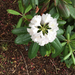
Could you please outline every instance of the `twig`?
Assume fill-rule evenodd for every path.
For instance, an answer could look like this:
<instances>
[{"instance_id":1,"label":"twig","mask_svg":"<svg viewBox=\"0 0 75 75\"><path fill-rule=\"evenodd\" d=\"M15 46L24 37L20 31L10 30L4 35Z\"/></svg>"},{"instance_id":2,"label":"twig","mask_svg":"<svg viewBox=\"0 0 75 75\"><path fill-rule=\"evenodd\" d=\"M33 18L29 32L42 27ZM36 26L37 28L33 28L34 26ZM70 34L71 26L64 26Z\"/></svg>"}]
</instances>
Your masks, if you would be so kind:
<instances>
[{"instance_id":1,"label":"twig","mask_svg":"<svg viewBox=\"0 0 75 75\"><path fill-rule=\"evenodd\" d=\"M16 3L16 0L13 2L13 4Z\"/></svg>"},{"instance_id":2,"label":"twig","mask_svg":"<svg viewBox=\"0 0 75 75\"><path fill-rule=\"evenodd\" d=\"M51 63L52 63L56 70L56 74L58 74L57 70L60 70L60 68L57 68L52 60L50 58Z\"/></svg>"},{"instance_id":3,"label":"twig","mask_svg":"<svg viewBox=\"0 0 75 75\"><path fill-rule=\"evenodd\" d=\"M0 40L0 42L13 42L15 41L4 40Z\"/></svg>"},{"instance_id":4,"label":"twig","mask_svg":"<svg viewBox=\"0 0 75 75\"><path fill-rule=\"evenodd\" d=\"M6 70L2 64L0 64L0 65L5 71L7 75L8 75L8 74Z\"/></svg>"},{"instance_id":5,"label":"twig","mask_svg":"<svg viewBox=\"0 0 75 75\"><path fill-rule=\"evenodd\" d=\"M72 75L70 74L72 73L68 74L68 72L64 69L67 75Z\"/></svg>"},{"instance_id":6,"label":"twig","mask_svg":"<svg viewBox=\"0 0 75 75\"><path fill-rule=\"evenodd\" d=\"M27 75L29 75L29 74L26 62L24 58L23 53L19 50L23 58L25 65L27 71Z\"/></svg>"}]
</instances>

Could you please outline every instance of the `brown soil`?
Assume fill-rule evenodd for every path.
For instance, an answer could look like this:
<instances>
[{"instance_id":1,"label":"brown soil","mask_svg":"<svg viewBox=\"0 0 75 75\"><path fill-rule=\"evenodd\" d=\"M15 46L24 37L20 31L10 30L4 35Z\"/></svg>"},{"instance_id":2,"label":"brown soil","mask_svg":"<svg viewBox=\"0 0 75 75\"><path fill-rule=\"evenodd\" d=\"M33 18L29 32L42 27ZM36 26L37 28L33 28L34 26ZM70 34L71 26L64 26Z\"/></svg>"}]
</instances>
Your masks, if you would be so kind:
<instances>
[{"instance_id":1,"label":"brown soil","mask_svg":"<svg viewBox=\"0 0 75 75\"><path fill-rule=\"evenodd\" d=\"M16 36L11 33L11 29L12 30L14 25L17 24L18 19L19 21L19 16L16 16L8 14L6 10L9 9L13 9L17 11L19 11L18 6L17 0L0 0L0 75L75 75L75 69L71 68L68 69L65 64L66 63L62 63L61 64L60 59L61 58L57 57L54 59L50 57L52 56L46 57L47 56L43 57L41 56L39 52L38 51L38 55L37 57L33 59L29 59L28 56L28 51L25 50L25 47L29 47L30 46L20 45L16 45L14 42L14 40Z\"/></svg>"}]
</instances>

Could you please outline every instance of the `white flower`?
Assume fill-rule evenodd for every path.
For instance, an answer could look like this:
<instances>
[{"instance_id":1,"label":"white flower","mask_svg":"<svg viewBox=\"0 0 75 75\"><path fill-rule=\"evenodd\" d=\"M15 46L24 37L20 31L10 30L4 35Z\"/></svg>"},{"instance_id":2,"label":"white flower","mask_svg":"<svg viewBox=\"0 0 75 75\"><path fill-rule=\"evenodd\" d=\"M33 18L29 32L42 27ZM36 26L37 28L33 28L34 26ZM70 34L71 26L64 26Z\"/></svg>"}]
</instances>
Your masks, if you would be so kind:
<instances>
[{"instance_id":1,"label":"white flower","mask_svg":"<svg viewBox=\"0 0 75 75\"><path fill-rule=\"evenodd\" d=\"M44 24L45 22L45 24L50 22L52 18L50 14L43 14L42 16L41 23Z\"/></svg>"},{"instance_id":2,"label":"white flower","mask_svg":"<svg viewBox=\"0 0 75 75\"><path fill-rule=\"evenodd\" d=\"M35 25L36 26L40 26L41 18L41 16L39 15L37 15L33 17L29 25L31 27Z\"/></svg>"},{"instance_id":3,"label":"white flower","mask_svg":"<svg viewBox=\"0 0 75 75\"><path fill-rule=\"evenodd\" d=\"M46 13L48 14L43 14L42 16L38 15L34 16L30 22L29 27L31 28L27 28L27 30L31 36L31 39L35 42L36 42L41 46L45 46L43 45L50 43L48 42L53 42L55 40L57 33L58 28L59 30L58 26L57 19L53 18L55 19L52 18L50 14Z\"/></svg>"}]
</instances>

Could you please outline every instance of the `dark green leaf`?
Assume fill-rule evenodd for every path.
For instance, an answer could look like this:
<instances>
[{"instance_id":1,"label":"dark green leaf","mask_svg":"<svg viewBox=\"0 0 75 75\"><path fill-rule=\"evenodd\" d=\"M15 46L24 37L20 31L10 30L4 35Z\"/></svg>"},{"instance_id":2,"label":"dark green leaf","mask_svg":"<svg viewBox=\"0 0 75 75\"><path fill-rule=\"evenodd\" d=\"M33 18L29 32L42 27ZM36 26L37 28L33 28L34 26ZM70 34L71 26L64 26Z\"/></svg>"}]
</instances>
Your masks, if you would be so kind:
<instances>
[{"instance_id":1,"label":"dark green leaf","mask_svg":"<svg viewBox=\"0 0 75 75\"><path fill-rule=\"evenodd\" d=\"M32 19L32 16L30 15L26 15L27 20L28 19Z\"/></svg>"},{"instance_id":2,"label":"dark green leaf","mask_svg":"<svg viewBox=\"0 0 75 75\"><path fill-rule=\"evenodd\" d=\"M23 18L20 18L16 26L16 28L20 28L23 20Z\"/></svg>"},{"instance_id":3,"label":"dark green leaf","mask_svg":"<svg viewBox=\"0 0 75 75\"><path fill-rule=\"evenodd\" d=\"M30 0L31 6L32 4L32 6L34 10L36 6L35 1L36 0Z\"/></svg>"},{"instance_id":4,"label":"dark green leaf","mask_svg":"<svg viewBox=\"0 0 75 75\"><path fill-rule=\"evenodd\" d=\"M39 51L42 56L45 56L46 54L46 50L47 50L45 46L40 46L40 47Z\"/></svg>"},{"instance_id":5,"label":"dark green leaf","mask_svg":"<svg viewBox=\"0 0 75 75\"><path fill-rule=\"evenodd\" d=\"M64 57L68 54L69 50L68 46L66 45L64 50L63 51L63 55Z\"/></svg>"},{"instance_id":6,"label":"dark green leaf","mask_svg":"<svg viewBox=\"0 0 75 75\"><path fill-rule=\"evenodd\" d=\"M55 6L57 6L59 1L60 0L54 0L55 4Z\"/></svg>"},{"instance_id":7,"label":"dark green leaf","mask_svg":"<svg viewBox=\"0 0 75 75\"><path fill-rule=\"evenodd\" d=\"M62 26L66 24L66 21L62 20L58 20L57 23L58 21L59 26Z\"/></svg>"},{"instance_id":8,"label":"dark green leaf","mask_svg":"<svg viewBox=\"0 0 75 75\"><path fill-rule=\"evenodd\" d=\"M49 56L51 52L51 50L50 43L49 43L45 45L46 49L46 55Z\"/></svg>"},{"instance_id":9,"label":"dark green leaf","mask_svg":"<svg viewBox=\"0 0 75 75\"><path fill-rule=\"evenodd\" d=\"M69 18L70 14L70 10L69 12L67 5L61 0L59 0L58 7L58 9L60 13L62 16L62 17Z\"/></svg>"},{"instance_id":10,"label":"dark green leaf","mask_svg":"<svg viewBox=\"0 0 75 75\"><path fill-rule=\"evenodd\" d=\"M67 39L67 35L70 34L71 34L71 26L69 24L66 30L66 33L65 34Z\"/></svg>"},{"instance_id":11,"label":"dark green leaf","mask_svg":"<svg viewBox=\"0 0 75 75\"><path fill-rule=\"evenodd\" d=\"M75 0L71 0L72 2L73 7L75 8Z\"/></svg>"},{"instance_id":12,"label":"dark green leaf","mask_svg":"<svg viewBox=\"0 0 75 75\"><path fill-rule=\"evenodd\" d=\"M60 54L63 50L63 48L59 40L58 39L57 37L51 44L55 49L55 54L50 55L53 57L51 58L54 58Z\"/></svg>"},{"instance_id":13,"label":"dark green leaf","mask_svg":"<svg viewBox=\"0 0 75 75\"><path fill-rule=\"evenodd\" d=\"M49 43L45 45L46 49L49 50L50 50L50 43Z\"/></svg>"},{"instance_id":14,"label":"dark green leaf","mask_svg":"<svg viewBox=\"0 0 75 75\"><path fill-rule=\"evenodd\" d=\"M28 34L21 34L20 36L19 34L15 40L15 43L18 44L24 44L29 42L30 40L31 42L31 36Z\"/></svg>"},{"instance_id":15,"label":"dark green leaf","mask_svg":"<svg viewBox=\"0 0 75 75\"><path fill-rule=\"evenodd\" d=\"M32 6L30 5L26 8L25 13L29 12L32 8Z\"/></svg>"},{"instance_id":16,"label":"dark green leaf","mask_svg":"<svg viewBox=\"0 0 75 75\"><path fill-rule=\"evenodd\" d=\"M71 4L73 3L69 0L63 0L66 2Z\"/></svg>"},{"instance_id":17,"label":"dark green leaf","mask_svg":"<svg viewBox=\"0 0 75 75\"><path fill-rule=\"evenodd\" d=\"M38 0L35 0L35 5L38 6Z\"/></svg>"},{"instance_id":18,"label":"dark green leaf","mask_svg":"<svg viewBox=\"0 0 75 75\"><path fill-rule=\"evenodd\" d=\"M20 13L16 11L11 9L7 9L7 12L14 15L20 15Z\"/></svg>"},{"instance_id":19,"label":"dark green leaf","mask_svg":"<svg viewBox=\"0 0 75 75\"><path fill-rule=\"evenodd\" d=\"M61 41L65 41L66 39L63 35L60 35L56 37Z\"/></svg>"},{"instance_id":20,"label":"dark green leaf","mask_svg":"<svg viewBox=\"0 0 75 75\"><path fill-rule=\"evenodd\" d=\"M51 45L51 50L52 54L55 54L55 50Z\"/></svg>"},{"instance_id":21,"label":"dark green leaf","mask_svg":"<svg viewBox=\"0 0 75 75\"><path fill-rule=\"evenodd\" d=\"M31 16L35 16L36 15L35 10L31 11L30 12Z\"/></svg>"},{"instance_id":22,"label":"dark green leaf","mask_svg":"<svg viewBox=\"0 0 75 75\"><path fill-rule=\"evenodd\" d=\"M29 5L29 1L31 0L21 0L24 2L22 2L25 8L27 8Z\"/></svg>"},{"instance_id":23,"label":"dark green leaf","mask_svg":"<svg viewBox=\"0 0 75 75\"><path fill-rule=\"evenodd\" d=\"M68 5L69 10L72 17L75 19L75 9L72 5Z\"/></svg>"},{"instance_id":24,"label":"dark green leaf","mask_svg":"<svg viewBox=\"0 0 75 75\"><path fill-rule=\"evenodd\" d=\"M65 62L67 67L70 68L70 67L73 63L72 58L71 58L67 60L65 60Z\"/></svg>"},{"instance_id":25,"label":"dark green leaf","mask_svg":"<svg viewBox=\"0 0 75 75\"><path fill-rule=\"evenodd\" d=\"M72 36L71 34L71 40L75 39L75 32Z\"/></svg>"},{"instance_id":26,"label":"dark green leaf","mask_svg":"<svg viewBox=\"0 0 75 75\"><path fill-rule=\"evenodd\" d=\"M20 12L23 13L24 13L24 8L22 4L22 0L18 0L18 4Z\"/></svg>"},{"instance_id":27,"label":"dark green leaf","mask_svg":"<svg viewBox=\"0 0 75 75\"><path fill-rule=\"evenodd\" d=\"M58 19L59 17L59 13L56 13L52 15L52 17Z\"/></svg>"},{"instance_id":28,"label":"dark green leaf","mask_svg":"<svg viewBox=\"0 0 75 75\"><path fill-rule=\"evenodd\" d=\"M70 24L74 19L73 20L72 16L71 16L67 19Z\"/></svg>"},{"instance_id":29,"label":"dark green leaf","mask_svg":"<svg viewBox=\"0 0 75 75\"><path fill-rule=\"evenodd\" d=\"M21 28L16 28L12 30L12 33L17 35L22 34L28 33L27 32L27 27L19 27Z\"/></svg>"},{"instance_id":30,"label":"dark green leaf","mask_svg":"<svg viewBox=\"0 0 75 75\"><path fill-rule=\"evenodd\" d=\"M29 49L28 53L28 57L31 59L35 57L39 49L39 45L36 43L32 43Z\"/></svg>"},{"instance_id":31,"label":"dark green leaf","mask_svg":"<svg viewBox=\"0 0 75 75\"><path fill-rule=\"evenodd\" d=\"M75 42L71 41L73 42L70 42L71 47L74 49L75 49Z\"/></svg>"},{"instance_id":32,"label":"dark green leaf","mask_svg":"<svg viewBox=\"0 0 75 75\"><path fill-rule=\"evenodd\" d=\"M42 3L46 0L39 0L40 3Z\"/></svg>"},{"instance_id":33,"label":"dark green leaf","mask_svg":"<svg viewBox=\"0 0 75 75\"><path fill-rule=\"evenodd\" d=\"M50 8L49 14L54 15L56 12L56 8L54 6L51 10Z\"/></svg>"},{"instance_id":34,"label":"dark green leaf","mask_svg":"<svg viewBox=\"0 0 75 75\"><path fill-rule=\"evenodd\" d=\"M59 28L59 30L57 32L57 36L60 35L62 35L64 33L63 29Z\"/></svg>"},{"instance_id":35,"label":"dark green leaf","mask_svg":"<svg viewBox=\"0 0 75 75\"><path fill-rule=\"evenodd\" d=\"M72 52L72 56L71 54L72 58L74 64L75 66L75 58Z\"/></svg>"}]
</instances>

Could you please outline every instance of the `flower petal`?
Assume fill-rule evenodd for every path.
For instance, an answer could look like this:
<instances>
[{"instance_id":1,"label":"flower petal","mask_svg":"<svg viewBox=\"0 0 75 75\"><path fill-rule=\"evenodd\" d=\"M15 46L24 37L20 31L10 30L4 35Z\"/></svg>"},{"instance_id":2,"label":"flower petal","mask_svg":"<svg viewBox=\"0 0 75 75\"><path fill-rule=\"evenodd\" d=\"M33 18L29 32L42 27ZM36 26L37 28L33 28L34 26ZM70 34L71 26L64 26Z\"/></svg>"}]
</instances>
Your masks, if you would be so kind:
<instances>
[{"instance_id":1,"label":"flower petal","mask_svg":"<svg viewBox=\"0 0 75 75\"><path fill-rule=\"evenodd\" d=\"M42 17L41 24L44 24L49 23L52 18L50 14L46 13L48 14L43 14Z\"/></svg>"}]
</instances>

